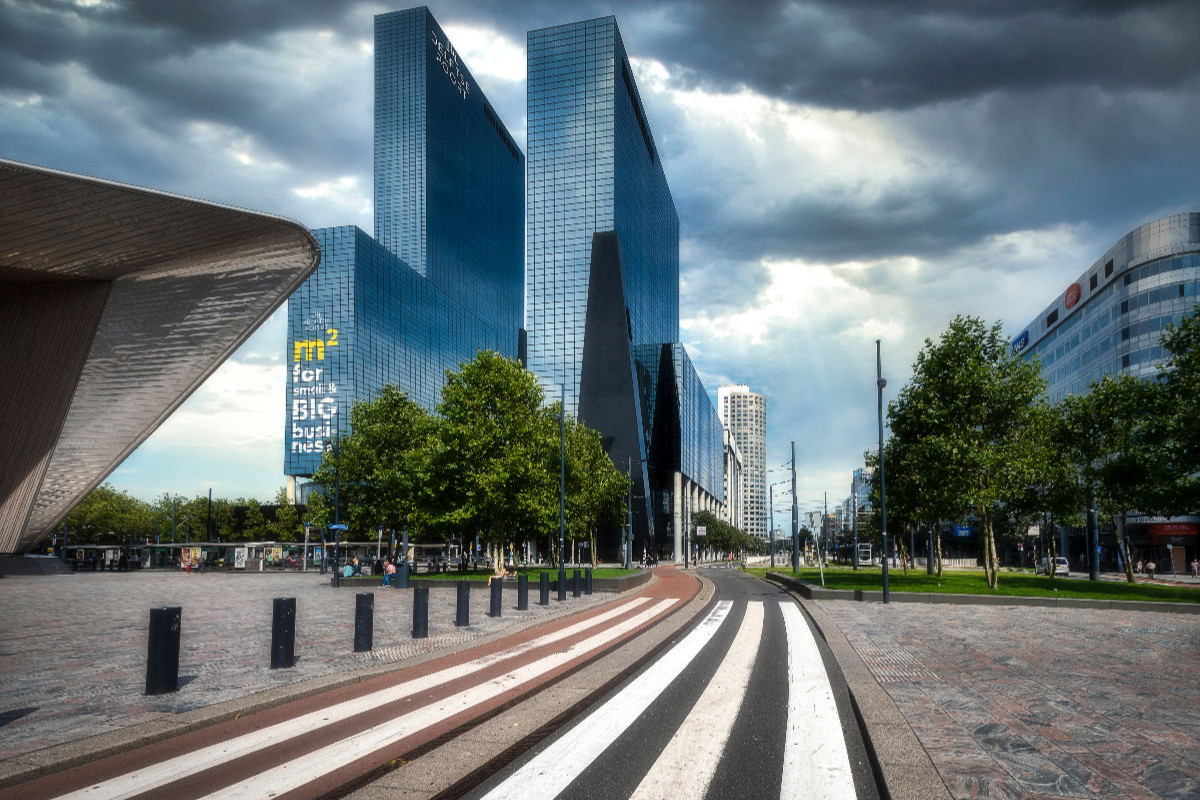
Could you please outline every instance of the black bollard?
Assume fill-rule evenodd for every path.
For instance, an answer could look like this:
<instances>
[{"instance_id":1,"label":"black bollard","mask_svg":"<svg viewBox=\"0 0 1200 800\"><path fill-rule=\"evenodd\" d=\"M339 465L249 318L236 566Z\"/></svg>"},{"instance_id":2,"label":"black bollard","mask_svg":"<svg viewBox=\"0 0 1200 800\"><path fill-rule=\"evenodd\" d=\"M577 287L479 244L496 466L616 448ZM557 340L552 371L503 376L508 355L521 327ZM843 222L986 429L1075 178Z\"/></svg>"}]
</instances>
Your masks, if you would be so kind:
<instances>
[{"instance_id":1,"label":"black bollard","mask_svg":"<svg viewBox=\"0 0 1200 800\"><path fill-rule=\"evenodd\" d=\"M490 605L489 616L496 618L501 617L502 592L503 588L502 579L499 577L493 577L490 583Z\"/></svg>"},{"instance_id":2,"label":"black bollard","mask_svg":"<svg viewBox=\"0 0 1200 800\"><path fill-rule=\"evenodd\" d=\"M590 567L586 569L585 582L585 593L590 596L593 592L593 571Z\"/></svg>"},{"instance_id":3,"label":"black bollard","mask_svg":"<svg viewBox=\"0 0 1200 800\"><path fill-rule=\"evenodd\" d=\"M358 593L356 597L355 630L354 641L354 652L366 652L372 650L373 634L373 593Z\"/></svg>"},{"instance_id":4,"label":"black bollard","mask_svg":"<svg viewBox=\"0 0 1200 800\"><path fill-rule=\"evenodd\" d=\"M413 595L413 621L412 638L428 638L428 615L429 593L428 587L415 587Z\"/></svg>"},{"instance_id":5,"label":"black bollard","mask_svg":"<svg viewBox=\"0 0 1200 800\"><path fill-rule=\"evenodd\" d=\"M178 674L181 630L181 607L161 607L151 609L149 631L145 695L155 695L173 692L178 689Z\"/></svg>"},{"instance_id":6,"label":"black bollard","mask_svg":"<svg viewBox=\"0 0 1200 800\"><path fill-rule=\"evenodd\" d=\"M459 627L464 627L469 626L470 581L459 581L457 584L457 609L455 625Z\"/></svg>"},{"instance_id":7,"label":"black bollard","mask_svg":"<svg viewBox=\"0 0 1200 800\"><path fill-rule=\"evenodd\" d=\"M572 591L572 596L576 598L581 597L581 571L578 569L573 570Z\"/></svg>"},{"instance_id":8,"label":"black bollard","mask_svg":"<svg viewBox=\"0 0 1200 800\"><path fill-rule=\"evenodd\" d=\"M518 595L517 610L522 611L528 610L528 576L523 573L518 576Z\"/></svg>"},{"instance_id":9,"label":"black bollard","mask_svg":"<svg viewBox=\"0 0 1200 800\"><path fill-rule=\"evenodd\" d=\"M565 568L560 565L557 581L557 598L560 602L566 600L567 592L567 584Z\"/></svg>"},{"instance_id":10,"label":"black bollard","mask_svg":"<svg viewBox=\"0 0 1200 800\"><path fill-rule=\"evenodd\" d=\"M543 571L540 575L540 592L539 605L546 606L549 604L549 574Z\"/></svg>"},{"instance_id":11,"label":"black bollard","mask_svg":"<svg viewBox=\"0 0 1200 800\"><path fill-rule=\"evenodd\" d=\"M295 662L294 654L296 603L295 598L274 598L273 603L273 614L270 669L292 668Z\"/></svg>"},{"instance_id":12,"label":"black bollard","mask_svg":"<svg viewBox=\"0 0 1200 800\"><path fill-rule=\"evenodd\" d=\"M406 589L410 587L410 566L406 559L397 570L395 583L397 588Z\"/></svg>"}]
</instances>

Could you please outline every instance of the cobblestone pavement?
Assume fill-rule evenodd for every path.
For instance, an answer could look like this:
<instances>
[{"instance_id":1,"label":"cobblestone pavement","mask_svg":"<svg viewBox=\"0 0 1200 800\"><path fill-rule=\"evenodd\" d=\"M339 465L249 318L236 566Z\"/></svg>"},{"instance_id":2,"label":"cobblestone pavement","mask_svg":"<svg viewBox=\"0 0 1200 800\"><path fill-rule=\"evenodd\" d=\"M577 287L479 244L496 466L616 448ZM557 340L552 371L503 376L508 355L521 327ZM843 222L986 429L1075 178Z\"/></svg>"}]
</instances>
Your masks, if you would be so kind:
<instances>
[{"instance_id":1,"label":"cobblestone pavement","mask_svg":"<svg viewBox=\"0 0 1200 800\"><path fill-rule=\"evenodd\" d=\"M429 639L412 640L412 593L406 590L331 588L328 577L312 573L217 573L133 572L129 573L80 573L68 576L9 577L0 582L0 759L316 677L375 667L421 654L611 600L614 595L598 593L559 604L553 591L549 607L538 607L537 584L531 586L529 611L516 612L516 592L506 587L501 618L486 617L489 601L486 584L472 585L470 627L455 628L456 588L430 588ZM182 624L179 692L153 697L144 696L149 609L161 606L182 606ZM269 670L272 605L274 597L296 597L296 666L288 670ZM353 653L355 596L359 591L374 591L373 652Z\"/></svg>"},{"instance_id":2,"label":"cobblestone pavement","mask_svg":"<svg viewBox=\"0 0 1200 800\"><path fill-rule=\"evenodd\" d=\"M836 623L911 725L954 798L1162 798L1195 800L1200 797L1200 616L1163 613L1062 609L820 601L820 606Z\"/></svg>"}]
</instances>

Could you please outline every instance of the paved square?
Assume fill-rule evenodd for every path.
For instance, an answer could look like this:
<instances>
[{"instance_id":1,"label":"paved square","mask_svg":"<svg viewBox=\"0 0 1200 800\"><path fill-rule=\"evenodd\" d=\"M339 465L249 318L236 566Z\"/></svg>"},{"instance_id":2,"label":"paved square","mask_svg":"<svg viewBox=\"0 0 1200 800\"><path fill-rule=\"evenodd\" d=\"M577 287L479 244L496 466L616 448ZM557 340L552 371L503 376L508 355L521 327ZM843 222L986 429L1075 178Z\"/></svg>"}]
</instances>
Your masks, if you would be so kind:
<instances>
[{"instance_id":1,"label":"paved square","mask_svg":"<svg viewBox=\"0 0 1200 800\"><path fill-rule=\"evenodd\" d=\"M905 603L887 605L846 601L820 601L910 724L955 798L1164 798L1188 800L1200 799L1200 616L1166 613Z\"/></svg>"},{"instance_id":2,"label":"paved square","mask_svg":"<svg viewBox=\"0 0 1200 800\"><path fill-rule=\"evenodd\" d=\"M0 759L317 677L360 670L404 659L611 600L614 595L598 593L559 604L553 591L549 607L538 607L538 585L531 584L529 612L516 612L516 590L506 585L501 618L488 618L489 600L486 583L472 583L470 628L455 628L456 588L430 588L429 639L412 640L412 592L393 589L331 588L328 577L314 573L147 572L85 573L52 577L9 577L0 582ZM150 698L144 695L149 609L160 606L182 606L180 691ZM296 667L282 670L269 670L272 606L274 597L296 597ZM372 653L353 653L355 594L370 590L375 596Z\"/></svg>"}]
</instances>

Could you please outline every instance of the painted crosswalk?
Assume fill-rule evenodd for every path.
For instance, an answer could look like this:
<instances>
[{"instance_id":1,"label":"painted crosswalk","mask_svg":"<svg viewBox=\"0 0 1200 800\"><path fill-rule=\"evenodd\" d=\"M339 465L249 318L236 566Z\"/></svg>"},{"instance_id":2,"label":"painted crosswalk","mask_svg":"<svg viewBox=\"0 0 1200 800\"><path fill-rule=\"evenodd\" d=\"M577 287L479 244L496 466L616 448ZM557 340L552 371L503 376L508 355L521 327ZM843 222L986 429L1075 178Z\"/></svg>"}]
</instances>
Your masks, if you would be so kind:
<instances>
[{"instance_id":1,"label":"painted crosswalk","mask_svg":"<svg viewBox=\"0 0 1200 800\"><path fill-rule=\"evenodd\" d=\"M505 777L479 794L485 800L575 797L587 783L587 796L630 797L639 800L712 797L712 782L720 764L728 762L737 770L737 753L728 753L731 732L742 711L753 670L761 655L767 605L772 608L786 637L786 661L777 672L787 678L786 735L769 744L777 750L780 773L777 777L778 797L849 800L857 796L837 705L816 642L798 607L792 602L775 603L749 602L736 615L733 602L720 602L690 634L581 721ZM613 757L609 754L648 744L656 726L639 718L654 715L672 684L702 680L708 682L686 715L662 745L631 793L618 784L609 795L594 789L602 783L595 765ZM725 624L737 626L726 651L707 668L695 665L706 648L718 646L715 640Z\"/></svg>"},{"instance_id":2,"label":"painted crosswalk","mask_svg":"<svg viewBox=\"0 0 1200 800\"><path fill-rule=\"evenodd\" d=\"M753 766L757 772L754 797L797 797L848 800L857 796L841 718L817 642L797 604L784 600L718 600L683 634L572 722L467 794L473 798L629 797L639 799L720 797L728 791L731 773ZM608 649L678 606L679 600L636 597L552 631L309 711L244 729L220 742L166 754L120 774L107 774L75 788L42 795L67 800L118 800L143 796L246 800L321 796L354 771L382 765L436 735L430 731L452 730L497 702ZM773 700L764 715L760 700L747 700L766 691ZM754 757L746 759L747 730L753 730ZM758 734L760 723L775 732Z\"/></svg>"}]
</instances>

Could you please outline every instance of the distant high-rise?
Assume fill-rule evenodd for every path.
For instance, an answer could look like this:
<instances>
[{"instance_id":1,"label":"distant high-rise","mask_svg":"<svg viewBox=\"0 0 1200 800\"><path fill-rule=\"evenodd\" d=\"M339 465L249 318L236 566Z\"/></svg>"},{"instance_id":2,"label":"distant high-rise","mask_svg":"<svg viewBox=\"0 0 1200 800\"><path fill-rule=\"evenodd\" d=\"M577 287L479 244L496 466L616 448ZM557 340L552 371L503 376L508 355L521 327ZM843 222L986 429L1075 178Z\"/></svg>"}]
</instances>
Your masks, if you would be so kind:
<instances>
[{"instance_id":1,"label":"distant high-rise","mask_svg":"<svg viewBox=\"0 0 1200 800\"><path fill-rule=\"evenodd\" d=\"M446 373L486 348L513 358L519 357L523 308L524 157L429 10L423 7L379 15L375 19L375 238L352 226L314 230L322 249L322 265L289 301L289 324L285 472L290 476L312 475L331 442L349 429L348 412L355 401L371 399L384 385L395 384L429 410L438 402Z\"/></svg>"},{"instance_id":2,"label":"distant high-rise","mask_svg":"<svg viewBox=\"0 0 1200 800\"><path fill-rule=\"evenodd\" d=\"M682 535L695 511L718 509L723 495L721 430L719 418L679 340L679 220L615 18L607 17L532 31L528 35L528 140L526 258L528 364L552 400L564 396L566 409L600 432L616 466L633 469L635 549L645 547L682 559ZM605 537L609 553L616 538Z\"/></svg>"},{"instance_id":3,"label":"distant high-rise","mask_svg":"<svg viewBox=\"0 0 1200 800\"><path fill-rule=\"evenodd\" d=\"M766 404L764 395L750 391L748 385L727 385L718 388L718 406L724 426L732 433L743 460L743 514L744 530L751 535L766 537L768 524L767 505L767 481L765 457L766 449Z\"/></svg>"}]
</instances>

